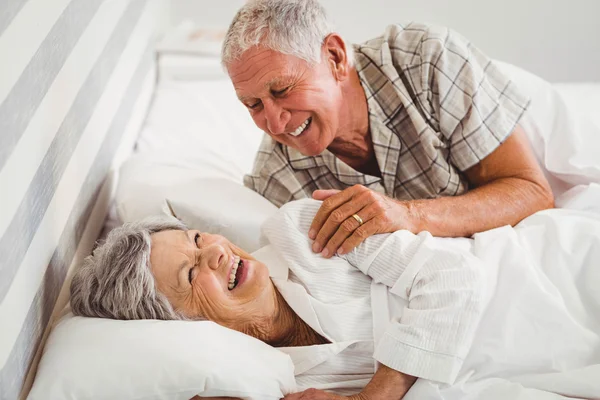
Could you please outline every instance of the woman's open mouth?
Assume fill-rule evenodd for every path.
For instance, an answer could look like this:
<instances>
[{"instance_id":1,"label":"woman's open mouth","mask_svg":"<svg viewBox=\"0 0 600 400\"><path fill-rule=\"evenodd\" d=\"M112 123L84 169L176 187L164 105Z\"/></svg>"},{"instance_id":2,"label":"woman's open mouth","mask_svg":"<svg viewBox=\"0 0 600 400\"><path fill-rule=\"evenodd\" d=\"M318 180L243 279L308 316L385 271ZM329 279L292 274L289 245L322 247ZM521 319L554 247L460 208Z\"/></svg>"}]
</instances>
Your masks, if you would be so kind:
<instances>
[{"instance_id":1,"label":"woman's open mouth","mask_svg":"<svg viewBox=\"0 0 600 400\"><path fill-rule=\"evenodd\" d=\"M237 287L241 282L245 267L243 260L238 256L234 256L233 266L230 272L229 279L228 288L230 291Z\"/></svg>"}]
</instances>

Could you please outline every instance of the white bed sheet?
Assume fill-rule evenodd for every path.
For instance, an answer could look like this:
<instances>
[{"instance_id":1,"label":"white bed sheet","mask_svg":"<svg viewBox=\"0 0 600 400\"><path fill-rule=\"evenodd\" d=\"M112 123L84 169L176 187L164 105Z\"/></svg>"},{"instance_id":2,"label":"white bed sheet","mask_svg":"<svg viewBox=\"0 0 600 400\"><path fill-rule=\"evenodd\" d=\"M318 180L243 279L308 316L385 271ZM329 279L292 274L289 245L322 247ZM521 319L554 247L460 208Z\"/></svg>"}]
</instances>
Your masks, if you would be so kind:
<instances>
[{"instance_id":1,"label":"white bed sheet","mask_svg":"<svg viewBox=\"0 0 600 400\"><path fill-rule=\"evenodd\" d=\"M553 85L565 100L569 104L573 105L581 114L585 115L593 121L598 126L600 126L600 83L559 83Z\"/></svg>"},{"instance_id":2,"label":"white bed sheet","mask_svg":"<svg viewBox=\"0 0 600 400\"><path fill-rule=\"evenodd\" d=\"M600 185L592 184L584 190L576 188L565 195L565 208L544 211L528 218L514 228L505 227L475 235L473 252L488 270L491 301L486 309L471 350L466 359L457 381L453 386L441 385L426 381L418 381L404 400L472 400L563 399L567 398L600 399L600 291L597 286L600 279Z\"/></svg>"}]
</instances>

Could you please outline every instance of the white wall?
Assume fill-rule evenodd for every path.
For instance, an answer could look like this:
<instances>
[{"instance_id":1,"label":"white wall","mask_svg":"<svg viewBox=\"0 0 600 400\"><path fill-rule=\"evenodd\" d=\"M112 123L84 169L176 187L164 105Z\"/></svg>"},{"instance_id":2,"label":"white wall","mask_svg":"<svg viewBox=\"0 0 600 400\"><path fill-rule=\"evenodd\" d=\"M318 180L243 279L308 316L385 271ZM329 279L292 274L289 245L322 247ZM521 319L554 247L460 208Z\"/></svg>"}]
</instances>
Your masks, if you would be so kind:
<instances>
[{"instance_id":1,"label":"white wall","mask_svg":"<svg viewBox=\"0 0 600 400\"><path fill-rule=\"evenodd\" d=\"M192 19L203 26L211 28L227 28L236 12L245 2L245 0L171 0L172 16L172 22L175 24L180 21L186 19Z\"/></svg>"},{"instance_id":2,"label":"white wall","mask_svg":"<svg viewBox=\"0 0 600 400\"><path fill-rule=\"evenodd\" d=\"M519 65L553 82L566 81L600 81L600 0L485 0L321 0L341 33L350 41L359 42L379 34L388 23L414 20L446 25L460 32L490 56ZM244 0L172 0L174 23L188 17L205 26L226 27L237 9L243 4Z\"/></svg>"}]
</instances>

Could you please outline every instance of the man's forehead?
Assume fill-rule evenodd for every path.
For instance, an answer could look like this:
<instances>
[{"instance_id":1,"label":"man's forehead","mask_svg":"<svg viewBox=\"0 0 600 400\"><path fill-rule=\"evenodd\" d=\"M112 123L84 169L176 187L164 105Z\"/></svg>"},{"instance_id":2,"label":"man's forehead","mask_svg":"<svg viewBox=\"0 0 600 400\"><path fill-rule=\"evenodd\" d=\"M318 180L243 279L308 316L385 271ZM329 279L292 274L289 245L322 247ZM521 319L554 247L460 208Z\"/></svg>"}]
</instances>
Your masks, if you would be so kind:
<instances>
[{"instance_id":1,"label":"man's forehead","mask_svg":"<svg viewBox=\"0 0 600 400\"><path fill-rule=\"evenodd\" d=\"M240 59L233 62L228 71L235 89L239 96L244 96L246 91L257 91L271 88L275 86L285 84L294 79L298 71L298 62L294 57L271 51L270 57L263 57L259 60L254 57L244 54ZM252 50L247 51L252 53Z\"/></svg>"},{"instance_id":2,"label":"man's forehead","mask_svg":"<svg viewBox=\"0 0 600 400\"><path fill-rule=\"evenodd\" d=\"M293 78L293 74L289 73L283 73L264 82L263 87L265 88L269 88L283 84L289 83Z\"/></svg>"},{"instance_id":3,"label":"man's forehead","mask_svg":"<svg viewBox=\"0 0 600 400\"><path fill-rule=\"evenodd\" d=\"M260 94L259 92L267 91L274 88L280 88L290 83L294 80L295 75L291 74L284 74L282 75L278 75L262 81L255 82L251 87L248 83L237 85L234 84L235 91L239 99L243 101L256 95Z\"/></svg>"}]
</instances>

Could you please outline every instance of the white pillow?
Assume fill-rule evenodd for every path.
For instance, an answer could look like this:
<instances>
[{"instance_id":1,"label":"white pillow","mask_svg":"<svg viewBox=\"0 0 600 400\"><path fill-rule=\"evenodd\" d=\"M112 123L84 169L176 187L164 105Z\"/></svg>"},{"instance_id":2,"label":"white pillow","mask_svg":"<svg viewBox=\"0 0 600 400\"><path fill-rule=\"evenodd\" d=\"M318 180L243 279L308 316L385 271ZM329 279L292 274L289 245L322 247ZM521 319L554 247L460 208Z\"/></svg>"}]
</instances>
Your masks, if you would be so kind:
<instances>
[{"instance_id":1,"label":"white pillow","mask_svg":"<svg viewBox=\"0 0 600 400\"><path fill-rule=\"evenodd\" d=\"M188 400L195 396L229 396L255 400L275 400L295 391L294 367L289 356L256 339L207 321L196 322L144 320L140 321L129 321L76 317L69 313L51 332L38 368L36 378L28 399L33 400L59 399L98 400L132 399L141 400Z\"/></svg>"},{"instance_id":2,"label":"white pillow","mask_svg":"<svg viewBox=\"0 0 600 400\"><path fill-rule=\"evenodd\" d=\"M277 207L255 192L238 183L211 179L197 181L196 186L205 193L201 196L171 197L167 196L167 203L172 215L183 221L190 228L212 233L220 234L224 236L247 252L254 252L268 243L261 233L261 226L270 216L277 211Z\"/></svg>"},{"instance_id":3,"label":"white pillow","mask_svg":"<svg viewBox=\"0 0 600 400\"><path fill-rule=\"evenodd\" d=\"M237 98L232 83L228 78L214 80L178 82L174 81L160 82L156 87L152 104L136 145L136 154L146 154L156 161L167 161L173 165L188 167L207 169L207 174L213 166L218 168L218 172L226 171L230 177L241 182L242 175L251 170L256 153L264 134L254 123L247 110Z\"/></svg>"},{"instance_id":4,"label":"white pillow","mask_svg":"<svg viewBox=\"0 0 600 400\"><path fill-rule=\"evenodd\" d=\"M248 252L253 252L262 246L260 227L278 208L261 196L237 182L230 180L225 176L219 178L207 177L204 169L193 170L154 162L138 156L127 161L122 167L115 201L120 219L124 222L136 221L147 216L156 215L164 212L166 198L170 206L170 213L179 218L191 228L223 235Z\"/></svg>"}]
</instances>

